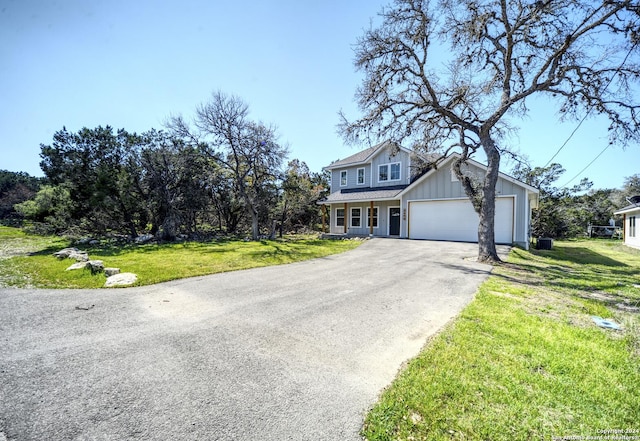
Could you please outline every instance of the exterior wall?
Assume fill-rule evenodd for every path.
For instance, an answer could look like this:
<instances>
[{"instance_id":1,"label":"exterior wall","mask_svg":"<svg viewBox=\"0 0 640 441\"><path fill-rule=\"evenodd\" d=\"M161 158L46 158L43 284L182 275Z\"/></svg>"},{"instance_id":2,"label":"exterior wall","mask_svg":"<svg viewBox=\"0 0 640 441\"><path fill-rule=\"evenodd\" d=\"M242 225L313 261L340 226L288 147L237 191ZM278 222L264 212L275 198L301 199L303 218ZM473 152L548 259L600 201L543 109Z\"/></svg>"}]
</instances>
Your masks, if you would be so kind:
<instances>
[{"instance_id":1,"label":"exterior wall","mask_svg":"<svg viewBox=\"0 0 640 441\"><path fill-rule=\"evenodd\" d=\"M347 203L347 216L346 220L347 226L347 234L359 236L368 236L370 233L367 216L370 206L370 202ZM374 201L374 208L378 207L378 227L373 229L373 236L387 236L389 231L388 212L388 207L400 207L400 201ZM329 232L332 234L344 234L344 226L336 226L336 209L340 209L344 208L344 203L330 205L330 225ZM351 227L351 208L360 208L361 216L360 227Z\"/></svg>"},{"instance_id":2,"label":"exterior wall","mask_svg":"<svg viewBox=\"0 0 640 441\"><path fill-rule=\"evenodd\" d=\"M640 208L635 210L625 213L624 234L625 244L633 247L640 248ZM633 237L631 234L631 218L635 216L635 234Z\"/></svg>"},{"instance_id":3,"label":"exterior wall","mask_svg":"<svg viewBox=\"0 0 640 441\"><path fill-rule=\"evenodd\" d=\"M449 164L445 164L418 185L403 195L401 226L401 237L407 237L407 201L443 199L455 199L467 197L460 182L456 180ZM524 247L528 246L528 220L530 212L530 205L524 188L503 178L499 177L496 186L497 196L515 196L514 217L514 243ZM482 169L469 165L469 172L476 173L480 176L485 173Z\"/></svg>"},{"instance_id":4,"label":"exterior wall","mask_svg":"<svg viewBox=\"0 0 640 441\"><path fill-rule=\"evenodd\" d=\"M371 187L383 187L409 184L410 176L410 155L406 152L401 150L395 156L390 156L388 149L381 149L375 157L367 164L358 165L333 169L331 172L331 192L339 191L341 189L347 189ZM382 182L378 182L378 165L395 163L400 161L401 180ZM365 179L364 184L357 185L357 170L364 167ZM341 172L347 170L347 186L340 186L340 182Z\"/></svg>"},{"instance_id":5,"label":"exterior wall","mask_svg":"<svg viewBox=\"0 0 640 441\"><path fill-rule=\"evenodd\" d=\"M383 187L409 184L410 174L410 158L409 154L403 151L399 151L396 155L390 156L387 149L383 149L372 159L369 171L373 179L372 184L373 187ZM379 166L382 165L395 163L400 162L400 180L391 180L384 182L378 181L379 173Z\"/></svg>"}]
</instances>

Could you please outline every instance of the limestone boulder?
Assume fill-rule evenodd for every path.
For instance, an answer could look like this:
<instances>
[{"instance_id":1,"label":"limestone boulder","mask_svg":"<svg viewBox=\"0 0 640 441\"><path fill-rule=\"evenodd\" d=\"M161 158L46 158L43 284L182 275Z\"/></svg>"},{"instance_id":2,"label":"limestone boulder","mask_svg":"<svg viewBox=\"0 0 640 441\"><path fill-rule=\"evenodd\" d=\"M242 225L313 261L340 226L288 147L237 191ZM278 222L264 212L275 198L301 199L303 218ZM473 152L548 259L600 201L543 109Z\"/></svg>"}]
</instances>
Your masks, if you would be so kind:
<instances>
[{"instance_id":1,"label":"limestone boulder","mask_svg":"<svg viewBox=\"0 0 640 441\"><path fill-rule=\"evenodd\" d=\"M66 248L59 251L53 254L53 255L59 259L65 259L67 258L75 260L79 262L84 262L89 261L89 257L87 251L82 251L76 248Z\"/></svg>"},{"instance_id":2,"label":"limestone boulder","mask_svg":"<svg viewBox=\"0 0 640 441\"><path fill-rule=\"evenodd\" d=\"M110 268L104 268L104 272L107 277L109 277L120 273L120 269L118 268L114 268L108 267Z\"/></svg>"},{"instance_id":3,"label":"limestone boulder","mask_svg":"<svg viewBox=\"0 0 640 441\"><path fill-rule=\"evenodd\" d=\"M132 273L119 273L108 277L104 286L109 287L126 286L134 284L137 280L137 275Z\"/></svg>"}]
</instances>

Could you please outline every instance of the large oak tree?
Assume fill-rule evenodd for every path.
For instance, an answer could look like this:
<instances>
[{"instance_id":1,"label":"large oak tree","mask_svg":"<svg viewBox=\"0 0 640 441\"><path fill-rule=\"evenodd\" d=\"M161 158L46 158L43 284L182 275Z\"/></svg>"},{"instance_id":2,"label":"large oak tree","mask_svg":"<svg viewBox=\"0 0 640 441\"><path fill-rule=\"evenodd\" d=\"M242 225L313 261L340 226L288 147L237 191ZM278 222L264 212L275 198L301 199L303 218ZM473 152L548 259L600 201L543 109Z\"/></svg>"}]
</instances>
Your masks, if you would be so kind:
<instances>
[{"instance_id":1,"label":"large oak tree","mask_svg":"<svg viewBox=\"0 0 640 441\"><path fill-rule=\"evenodd\" d=\"M508 146L503 145L505 132L514 127L514 120L525 115L531 97L543 95L558 105L561 118L577 119L587 114L605 116L610 120L609 135L611 142L623 145L640 140L640 126L637 113L640 108L637 86L639 79L640 6L637 0L526 0L396 0L391 6L382 10L380 22L364 33L355 46L355 65L365 75L355 97L363 116L353 121L342 115L341 130L347 141L390 139L395 142L409 144L419 151L449 153L455 149L461 155L453 168L479 216L479 261L498 261L494 237L495 189L502 155ZM478 151L483 151L487 161L486 173L480 183L465 174L462 165Z\"/></svg>"}]
</instances>

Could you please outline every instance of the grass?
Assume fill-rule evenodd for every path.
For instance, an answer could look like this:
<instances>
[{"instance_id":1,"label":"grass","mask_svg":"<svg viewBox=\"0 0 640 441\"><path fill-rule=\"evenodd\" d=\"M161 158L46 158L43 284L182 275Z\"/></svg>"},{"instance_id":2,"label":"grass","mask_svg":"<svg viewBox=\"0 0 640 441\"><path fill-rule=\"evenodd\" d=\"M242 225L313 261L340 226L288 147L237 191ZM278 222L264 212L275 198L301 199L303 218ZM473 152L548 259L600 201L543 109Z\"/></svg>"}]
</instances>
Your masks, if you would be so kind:
<instances>
[{"instance_id":1,"label":"grass","mask_svg":"<svg viewBox=\"0 0 640 441\"><path fill-rule=\"evenodd\" d=\"M549 251L513 250L507 263L495 268L491 276L480 288L473 302L408 365L371 411L366 420L363 433L369 440L533 440L605 438L607 430L622 430L624 435L640 439L640 325L639 314L621 310L615 305L637 306L640 302L640 252L610 241L554 242L554 249ZM593 325L592 314L615 319L625 327L623 331L606 330Z\"/></svg>"},{"instance_id":2,"label":"grass","mask_svg":"<svg viewBox=\"0 0 640 441\"><path fill-rule=\"evenodd\" d=\"M247 242L238 240L227 240L202 243L194 242L117 246L91 246L79 247L89 252L90 259L103 260L105 267L118 267L123 272L131 272L138 275L137 285L148 285L176 279L265 266L289 263L331 255L352 249L359 245L359 241L320 240L307 236L273 241ZM65 241L56 237L44 238L29 236L14 228L0 227L0 241L6 249L24 251L5 253L5 258L0 260L0 285L22 287L55 288L93 288L102 287L107 279L103 274L92 275L89 270L64 271L74 262L67 260L59 260L53 257L52 253L70 245Z\"/></svg>"}]
</instances>

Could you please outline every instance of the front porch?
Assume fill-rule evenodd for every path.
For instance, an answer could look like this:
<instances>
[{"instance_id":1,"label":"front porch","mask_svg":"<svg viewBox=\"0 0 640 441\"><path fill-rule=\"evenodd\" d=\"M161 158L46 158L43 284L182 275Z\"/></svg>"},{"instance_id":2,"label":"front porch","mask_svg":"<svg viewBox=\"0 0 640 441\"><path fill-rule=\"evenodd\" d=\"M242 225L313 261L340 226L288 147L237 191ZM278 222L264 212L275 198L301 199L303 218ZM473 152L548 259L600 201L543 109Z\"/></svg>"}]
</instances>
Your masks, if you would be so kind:
<instances>
[{"instance_id":1,"label":"front porch","mask_svg":"<svg viewBox=\"0 0 640 441\"><path fill-rule=\"evenodd\" d=\"M340 237L400 237L400 200L390 200L382 201L370 200L368 201L345 202L337 204L324 204L323 215L323 233L327 235L334 235Z\"/></svg>"}]
</instances>

